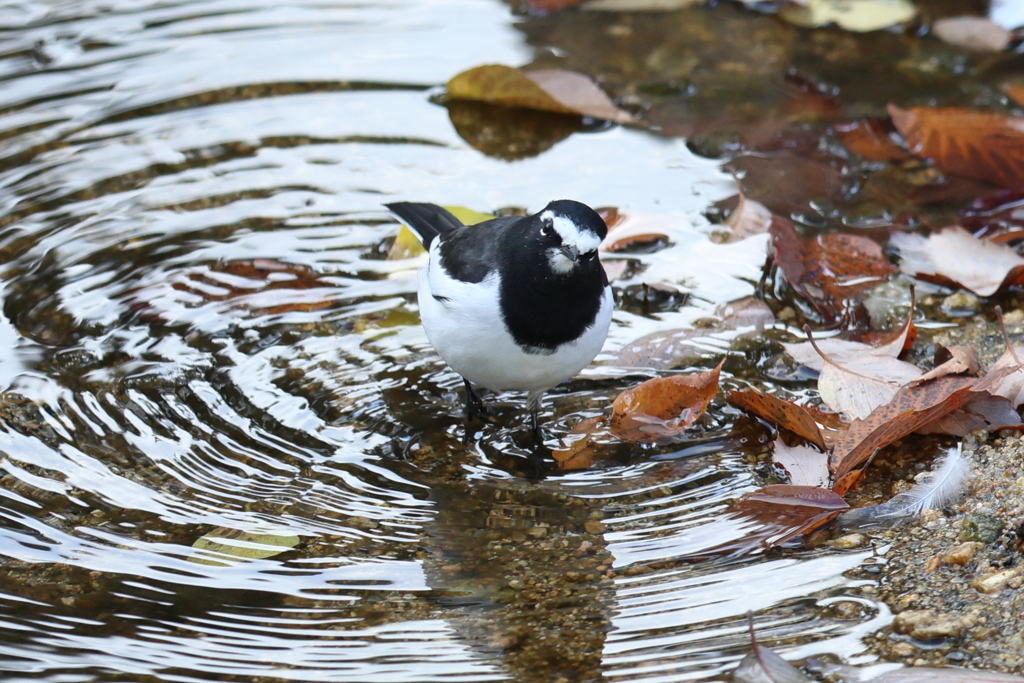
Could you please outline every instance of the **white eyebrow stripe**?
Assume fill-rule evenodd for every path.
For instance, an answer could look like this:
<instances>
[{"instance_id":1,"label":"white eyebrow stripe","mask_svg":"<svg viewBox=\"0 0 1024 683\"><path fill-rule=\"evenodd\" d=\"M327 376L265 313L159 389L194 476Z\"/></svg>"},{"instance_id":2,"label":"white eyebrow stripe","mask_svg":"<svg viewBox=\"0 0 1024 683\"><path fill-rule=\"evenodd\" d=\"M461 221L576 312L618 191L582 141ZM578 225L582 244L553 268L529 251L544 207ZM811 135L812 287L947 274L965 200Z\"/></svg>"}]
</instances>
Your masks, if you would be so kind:
<instances>
[{"instance_id":1,"label":"white eyebrow stripe","mask_svg":"<svg viewBox=\"0 0 1024 683\"><path fill-rule=\"evenodd\" d=\"M551 211L543 211L539 217L543 220L548 220L561 238L563 245L569 246L574 245L580 253L588 253L597 249L601 242L600 238L594 233L589 230L582 230L570 219L563 216L556 215Z\"/></svg>"}]
</instances>

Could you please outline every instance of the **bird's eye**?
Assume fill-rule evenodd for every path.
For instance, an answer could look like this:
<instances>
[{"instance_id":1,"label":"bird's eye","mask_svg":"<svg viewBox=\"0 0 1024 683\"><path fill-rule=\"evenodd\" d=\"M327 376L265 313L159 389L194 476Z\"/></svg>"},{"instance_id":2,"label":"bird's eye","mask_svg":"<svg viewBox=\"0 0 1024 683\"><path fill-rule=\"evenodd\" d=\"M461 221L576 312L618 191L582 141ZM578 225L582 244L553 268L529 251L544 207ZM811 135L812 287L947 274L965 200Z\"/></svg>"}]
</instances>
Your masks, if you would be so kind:
<instances>
[{"instance_id":1,"label":"bird's eye","mask_svg":"<svg viewBox=\"0 0 1024 683\"><path fill-rule=\"evenodd\" d=\"M553 229L550 223L545 221L542 225L541 232L541 236L550 238L553 234Z\"/></svg>"}]
</instances>

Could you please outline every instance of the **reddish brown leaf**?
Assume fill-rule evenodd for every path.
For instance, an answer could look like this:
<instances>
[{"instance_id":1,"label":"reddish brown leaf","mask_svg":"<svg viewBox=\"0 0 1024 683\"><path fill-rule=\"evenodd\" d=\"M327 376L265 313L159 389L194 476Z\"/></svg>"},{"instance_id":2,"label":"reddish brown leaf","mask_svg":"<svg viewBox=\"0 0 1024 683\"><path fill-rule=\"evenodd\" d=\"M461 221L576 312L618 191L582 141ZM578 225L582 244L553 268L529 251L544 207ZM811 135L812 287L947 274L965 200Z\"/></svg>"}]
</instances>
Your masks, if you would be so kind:
<instances>
[{"instance_id":1,"label":"reddish brown leaf","mask_svg":"<svg viewBox=\"0 0 1024 683\"><path fill-rule=\"evenodd\" d=\"M552 450L552 456L560 470L584 469L590 467L598 456L597 450L601 441L614 440L609 434L607 417L597 417L585 420L575 426L569 435L564 438L565 447Z\"/></svg>"},{"instance_id":2,"label":"reddish brown leaf","mask_svg":"<svg viewBox=\"0 0 1024 683\"><path fill-rule=\"evenodd\" d=\"M1019 104L1024 105L1024 82L1016 81L1012 81L1003 84L1003 88L1011 98Z\"/></svg>"},{"instance_id":3,"label":"reddish brown leaf","mask_svg":"<svg viewBox=\"0 0 1024 683\"><path fill-rule=\"evenodd\" d=\"M832 488L839 496L844 496L851 490L857 490L859 481L863 476L863 469L852 471L837 479Z\"/></svg>"},{"instance_id":4,"label":"reddish brown leaf","mask_svg":"<svg viewBox=\"0 0 1024 683\"><path fill-rule=\"evenodd\" d=\"M944 229L927 237L911 233L896 233L890 240L890 245L898 249L902 258L900 269L909 275L941 284L966 288L982 296L990 296L1004 288L1024 281L1024 259L1006 246L979 239L956 225Z\"/></svg>"},{"instance_id":5,"label":"reddish brown leaf","mask_svg":"<svg viewBox=\"0 0 1024 683\"><path fill-rule=\"evenodd\" d=\"M945 171L982 180L1013 189L1024 189L1024 118L957 108L914 108L903 110L890 104L888 110L895 126L905 138L912 153L931 158Z\"/></svg>"},{"instance_id":6,"label":"reddish brown leaf","mask_svg":"<svg viewBox=\"0 0 1024 683\"><path fill-rule=\"evenodd\" d=\"M723 224L724 230L715 233L714 236L719 243L727 243L741 240L747 237L767 232L771 223L773 216L770 210L763 204L745 196L741 186L740 188L737 206Z\"/></svg>"},{"instance_id":7,"label":"reddish brown leaf","mask_svg":"<svg viewBox=\"0 0 1024 683\"><path fill-rule=\"evenodd\" d=\"M674 436L693 424L704 412L711 401L717 393L719 376L722 362L714 370L685 375L675 375L652 379L621 393L614 401L610 424L612 433L622 439L632 441L655 441Z\"/></svg>"},{"instance_id":8,"label":"reddish brown leaf","mask_svg":"<svg viewBox=\"0 0 1024 683\"><path fill-rule=\"evenodd\" d=\"M980 369L980 364L974 347L963 345L958 345L947 348L941 345L936 345L935 360L936 366L930 371L913 380L909 384L918 384L933 379L949 375L960 374L976 374Z\"/></svg>"},{"instance_id":9,"label":"reddish brown leaf","mask_svg":"<svg viewBox=\"0 0 1024 683\"><path fill-rule=\"evenodd\" d=\"M829 481L828 458L827 454L805 445L789 446L777 438L774 443L773 456L773 462L784 468L790 477L790 485L818 487L827 486Z\"/></svg>"},{"instance_id":10,"label":"reddish brown leaf","mask_svg":"<svg viewBox=\"0 0 1024 683\"><path fill-rule=\"evenodd\" d=\"M812 205L823 200L837 200L842 194L844 184L842 174L835 164L788 152L778 152L767 154L746 154L738 156L729 162L729 168L742 172L746 196L762 203L775 214L786 215L813 211Z\"/></svg>"},{"instance_id":11,"label":"reddish brown leaf","mask_svg":"<svg viewBox=\"0 0 1024 683\"><path fill-rule=\"evenodd\" d=\"M739 500L734 508L733 514L759 523L761 527L751 530L747 543L755 542L764 547L770 547L808 533L824 525L849 508L840 496L830 489L807 486L781 485L772 485L757 490Z\"/></svg>"},{"instance_id":12,"label":"reddish brown leaf","mask_svg":"<svg viewBox=\"0 0 1024 683\"><path fill-rule=\"evenodd\" d=\"M921 385L902 388L888 403L877 408L863 420L855 420L846 432L837 437L830 460L830 468L837 481L869 459L875 451L915 431L919 428L955 410L979 393L988 390L997 384L1003 375L998 372L980 379L971 377L953 376L943 377Z\"/></svg>"},{"instance_id":13,"label":"reddish brown leaf","mask_svg":"<svg viewBox=\"0 0 1024 683\"><path fill-rule=\"evenodd\" d=\"M797 435L824 450L826 446L822 431L809 410L804 407L755 390L731 391L728 397L729 402Z\"/></svg>"},{"instance_id":14,"label":"reddish brown leaf","mask_svg":"<svg viewBox=\"0 0 1024 683\"><path fill-rule=\"evenodd\" d=\"M1018 414L1009 400L1003 397L982 393L969 400L964 406L941 418L925 425L916 431L920 434L946 434L956 436L965 436L968 432L978 429L993 431L1006 428L1017 428L1023 424Z\"/></svg>"},{"instance_id":15,"label":"reddish brown leaf","mask_svg":"<svg viewBox=\"0 0 1024 683\"><path fill-rule=\"evenodd\" d=\"M304 266L267 259L255 259L223 262L192 268L185 276L172 284L173 289L199 296L205 301L230 301L239 308L247 308L260 313L278 314L290 311L312 311L326 308L334 304L337 289L319 280L321 275ZM278 294L267 294L273 290L308 290L301 295L282 291Z\"/></svg>"},{"instance_id":16,"label":"reddish brown leaf","mask_svg":"<svg viewBox=\"0 0 1024 683\"><path fill-rule=\"evenodd\" d=\"M819 311L829 325L841 321L845 309L861 293L888 279L897 269L885 259L881 248L877 243L863 236L835 233L808 238L798 235L791 221L775 216L769 229L773 241L775 261L787 282Z\"/></svg>"},{"instance_id":17,"label":"reddish brown leaf","mask_svg":"<svg viewBox=\"0 0 1024 683\"><path fill-rule=\"evenodd\" d=\"M846 148L851 152L865 158L880 161L902 161L910 157L907 151L893 141L890 132L885 122L875 119L866 119L858 121L835 125L835 131Z\"/></svg>"}]
</instances>

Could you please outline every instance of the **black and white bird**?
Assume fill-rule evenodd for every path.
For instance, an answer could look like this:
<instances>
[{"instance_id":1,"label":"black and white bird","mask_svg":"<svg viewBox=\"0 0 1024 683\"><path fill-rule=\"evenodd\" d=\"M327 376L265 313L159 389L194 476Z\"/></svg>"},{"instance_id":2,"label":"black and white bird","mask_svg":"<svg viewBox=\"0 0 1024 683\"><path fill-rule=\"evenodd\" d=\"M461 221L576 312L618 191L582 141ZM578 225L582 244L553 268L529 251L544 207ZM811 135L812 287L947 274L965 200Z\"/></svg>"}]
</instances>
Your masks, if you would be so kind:
<instances>
[{"instance_id":1,"label":"black and white bird","mask_svg":"<svg viewBox=\"0 0 1024 683\"><path fill-rule=\"evenodd\" d=\"M612 291L598 256L598 247L608 231L605 222L593 209L576 201L558 199L534 215L499 217L468 227L441 206L425 203L391 203L386 206L419 235L430 256L419 275L418 304L427 338L444 361L463 378L467 394L466 413L470 419L486 411L472 384L496 391L526 391L534 440L540 442L537 415L544 392L579 373L600 352L607 335L614 305Z\"/></svg>"}]
</instances>

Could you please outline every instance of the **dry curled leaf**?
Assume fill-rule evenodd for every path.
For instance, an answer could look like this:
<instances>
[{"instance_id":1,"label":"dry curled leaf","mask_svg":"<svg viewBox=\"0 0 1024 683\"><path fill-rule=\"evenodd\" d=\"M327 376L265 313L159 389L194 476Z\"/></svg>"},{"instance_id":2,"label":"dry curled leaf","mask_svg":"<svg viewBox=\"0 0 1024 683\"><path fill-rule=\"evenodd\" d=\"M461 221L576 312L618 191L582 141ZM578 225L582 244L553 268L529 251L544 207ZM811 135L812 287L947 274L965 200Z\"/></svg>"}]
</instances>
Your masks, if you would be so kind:
<instances>
[{"instance_id":1,"label":"dry curled leaf","mask_svg":"<svg viewBox=\"0 0 1024 683\"><path fill-rule=\"evenodd\" d=\"M986 393L980 393L965 403L962 407L939 419L929 423L915 431L919 434L944 434L963 437L968 433L977 429L992 431L1008 428L1018 428L1023 424L1016 410L1008 399Z\"/></svg>"},{"instance_id":2,"label":"dry curled leaf","mask_svg":"<svg viewBox=\"0 0 1024 683\"><path fill-rule=\"evenodd\" d=\"M930 371L913 380L910 384L916 384L940 377L956 374L976 374L980 369L980 364L974 347L963 345L956 345L947 348L941 345L936 345L935 360L936 366Z\"/></svg>"},{"instance_id":3,"label":"dry curled leaf","mask_svg":"<svg viewBox=\"0 0 1024 683\"><path fill-rule=\"evenodd\" d=\"M690 374L655 378L623 392L614 401L610 424L612 433L620 439L632 441L656 441L674 436L693 424L705 411L718 390L718 381L722 363L712 370Z\"/></svg>"},{"instance_id":4,"label":"dry curled leaf","mask_svg":"<svg viewBox=\"0 0 1024 683\"><path fill-rule=\"evenodd\" d=\"M930 158L945 171L981 180L1012 189L1024 189L1024 118L957 108L912 108L904 110L890 104L888 110L893 122L905 139L912 153Z\"/></svg>"},{"instance_id":5,"label":"dry curled leaf","mask_svg":"<svg viewBox=\"0 0 1024 683\"><path fill-rule=\"evenodd\" d=\"M966 288L981 296L990 296L1004 288L1024 281L1024 259L1007 246L979 239L958 226L952 226L926 237L911 233L895 233L889 243L899 251L901 257L900 270L917 278L948 285Z\"/></svg>"},{"instance_id":6,"label":"dry curled leaf","mask_svg":"<svg viewBox=\"0 0 1024 683\"><path fill-rule=\"evenodd\" d=\"M453 77L447 84L447 92L450 99L478 100L510 107L520 107L566 114L575 114L622 123L631 123L635 121L631 115L615 106L607 95L588 77L579 73L557 69L525 71L502 65L484 65L463 72Z\"/></svg>"}]
</instances>

